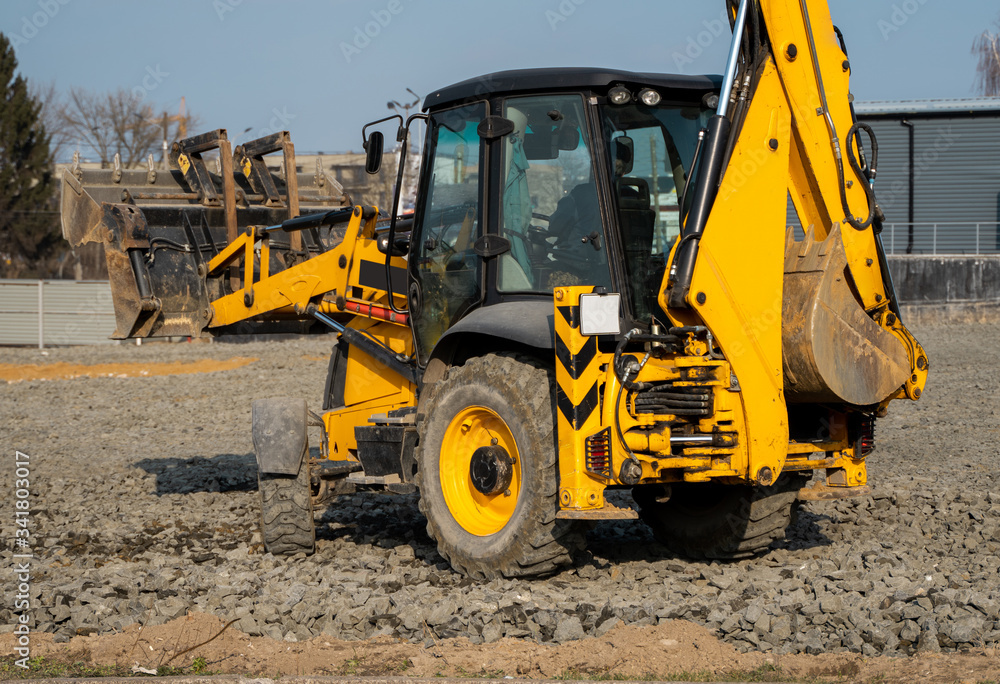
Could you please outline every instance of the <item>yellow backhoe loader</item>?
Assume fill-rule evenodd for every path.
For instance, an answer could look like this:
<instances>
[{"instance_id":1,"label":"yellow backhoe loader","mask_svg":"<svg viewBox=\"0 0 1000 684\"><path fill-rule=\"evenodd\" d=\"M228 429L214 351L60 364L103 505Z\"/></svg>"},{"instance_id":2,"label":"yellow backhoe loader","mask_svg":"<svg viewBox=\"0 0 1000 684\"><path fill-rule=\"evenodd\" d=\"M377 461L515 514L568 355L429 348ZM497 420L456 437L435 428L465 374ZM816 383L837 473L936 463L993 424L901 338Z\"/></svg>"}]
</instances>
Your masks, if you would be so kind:
<instances>
[{"instance_id":1,"label":"yellow backhoe loader","mask_svg":"<svg viewBox=\"0 0 1000 684\"><path fill-rule=\"evenodd\" d=\"M867 492L866 458L874 447L874 424L895 398L918 399L927 378L928 357L902 323L880 239L881 215L874 193L878 154L873 134L852 112L848 52L823 0L730 0L733 41L723 76L684 76L584 68L508 71L458 83L427 96L423 112L398 121L400 191L412 126L426 126L415 211L411 217L352 203L323 171L298 174L287 133L230 149L224 130L181 141L172 148L173 171L72 171L63 176L63 233L72 244L95 241L105 244L120 337L225 335L276 331L337 332L320 412L311 412L301 398L258 400L253 407L253 439L258 459L264 544L273 553L311 552L316 544L312 507L348 490L417 491L429 534L456 571L479 578L544 575L569 562L593 520L642 518L667 547L693 557L729 559L760 553L784 535L797 500L855 496ZM385 139L372 126L363 129L368 172L378 172ZM639 509L616 507L604 494L630 488ZM320 458L310 458L307 432L321 425ZM268 170L264 154L284 152L282 172ZM803 228L785 227L789 197ZM215 172L204 152L219 149Z\"/></svg>"}]
</instances>

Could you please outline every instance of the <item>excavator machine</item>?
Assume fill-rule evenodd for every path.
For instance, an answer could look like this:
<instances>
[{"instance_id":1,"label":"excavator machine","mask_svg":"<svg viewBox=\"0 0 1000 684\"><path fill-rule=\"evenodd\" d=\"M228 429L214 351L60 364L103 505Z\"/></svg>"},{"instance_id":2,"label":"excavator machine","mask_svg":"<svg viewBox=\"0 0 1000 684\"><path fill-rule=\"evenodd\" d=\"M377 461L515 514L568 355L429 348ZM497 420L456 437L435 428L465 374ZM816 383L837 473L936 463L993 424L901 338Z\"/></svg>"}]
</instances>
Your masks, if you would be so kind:
<instances>
[{"instance_id":1,"label":"excavator machine","mask_svg":"<svg viewBox=\"0 0 1000 684\"><path fill-rule=\"evenodd\" d=\"M348 491L417 492L429 534L455 570L477 578L545 575L568 564L595 520L641 518L672 551L697 558L736 559L760 553L783 538L798 501L858 496L869 492L866 460L874 448L874 426L894 399L919 399L928 373L928 357L903 323L880 238L882 215L876 200L877 146L873 131L853 115L848 50L824 0L728 0L733 37L723 76L687 76L584 68L505 71L451 85L427 96L421 112L397 121L397 207L413 128L426 127L414 214L352 203L329 175L298 173L286 132L239 146L233 154L223 130L174 144L170 173L77 170L63 175L63 233L72 244L104 243L119 325L114 337L207 336L288 331L336 334L320 410L295 396L254 401L252 430L259 471L263 541L273 554L314 551L313 509ZM368 172L380 171L386 118L362 130ZM619 507L605 496L615 488L630 491L637 506ZM282 150L282 169L268 168L263 156ZM785 226L790 201L800 225ZM207 151L219 150L214 172Z\"/></svg>"}]
</instances>

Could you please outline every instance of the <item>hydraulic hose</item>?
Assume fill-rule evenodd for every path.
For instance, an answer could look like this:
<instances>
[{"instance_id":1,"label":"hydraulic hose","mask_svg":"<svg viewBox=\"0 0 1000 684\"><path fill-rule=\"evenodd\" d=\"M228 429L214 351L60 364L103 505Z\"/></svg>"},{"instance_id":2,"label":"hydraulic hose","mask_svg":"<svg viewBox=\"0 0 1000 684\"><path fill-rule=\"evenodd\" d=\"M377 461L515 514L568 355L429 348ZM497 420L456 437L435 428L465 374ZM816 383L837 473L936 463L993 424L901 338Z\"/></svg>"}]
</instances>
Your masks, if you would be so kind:
<instances>
[{"instance_id":1,"label":"hydraulic hose","mask_svg":"<svg viewBox=\"0 0 1000 684\"><path fill-rule=\"evenodd\" d=\"M623 369L621 364L622 358L622 352L632 338L640 333L639 329L634 328L625 334L617 346L613 358L613 370L620 383L615 400L613 415L617 435L630 460L638 464L637 458L626 442L621 428L619 416L620 404L623 392L626 387L630 386L629 377L633 372L637 375L651 355L647 354L637 369Z\"/></svg>"},{"instance_id":2,"label":"hydraulic hose","mask_svg":"<svg viewBox=\"0 0 1000 684\"><path fill-rule=\"evenodd\" d=\"M872 183L875 179L877 159L877 143L874 132L867 123L855 122L849 130L845 141L847 149L848 160L861 182L866 197L868 212L865 220L861 221L851 213L846 196L846 187L842 160L838 157L837 165L840 195L846 221L857 230L864 230L871 226L875 215L876 204ZM855 155L853 142L861 129L868 134L872 147L872 158L869 162L869 174L864 171Z\"/></svg>"},{"instance_id":3,"label":"hydraulic hose","mask_svg":"<svg viewBox=\"0 0 1000 684\"><path fill-rule=\"evenodd\" d=\"M870 163L865 157L864 149L859 143L857 147L859 154L860 167L864 170L864 175L868 180L873 193L870 201L874 206L874 217L872 223L876 245L880 270L886 290L886 294L890 310L898 319L902 319L891 271L889 267L881 237L883 216L874 197L874 184L877 171L878 144L873 131L867 124L858 125L856 113L853 101L849 105L853 123L868 133L872 149L872 159ZM838 27L833 26L844 55L849 59L848 49L842 33ZM849 132L848 146L851 152L851 137Z\"/></svg>"},{"instance_id":4,"label":"hydraulic hose","mask_svg":"<svg viewBox=\"0 0 1000 684\"><path fill-rule=\"evenodd\" d=\"M855 123L847 134L848 160L863 184L868 206L868 213L865 220L861 221L852 214L847 198L843 158L839 139L829 107L822 75L809 13L806 0L799 0L800 7L805 23L807 40L821 103L820 110L824 116L830 135L837 172L840 198L845 216L845 221L858 230L864 230L871 226L875 213L875 205L874 192L865 174L854 157L851 144L852 137L856 134L856 128L865 124ZM867 132L874 141L874 134L868 126Z\"/></svg>"}]
</instances>

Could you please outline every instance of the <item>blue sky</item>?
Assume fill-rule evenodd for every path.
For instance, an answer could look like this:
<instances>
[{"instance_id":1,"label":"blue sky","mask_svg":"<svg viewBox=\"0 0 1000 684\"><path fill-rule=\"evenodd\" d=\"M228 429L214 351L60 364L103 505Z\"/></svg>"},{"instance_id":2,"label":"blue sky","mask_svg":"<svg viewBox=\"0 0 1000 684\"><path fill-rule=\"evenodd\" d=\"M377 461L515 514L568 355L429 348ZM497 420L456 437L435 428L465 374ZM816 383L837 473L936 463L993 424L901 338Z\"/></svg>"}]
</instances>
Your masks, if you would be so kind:
<instances>
[{"instance_id":1,"label":"blue sky","mask_svg":"<svg viewBox=\"0 0 1000 684\"><path fill-rule=\"evenodd\" d=\"M388 114L387 100L410 101L407 87L422 95L459 80L503 69L549 66L599 66L639 71L721 73L728 43L728 29L718 36L723 2L568 0L508 0L488 3L465 0L369 0L349 2L305 0L0 0L0 28L15 44L22 74L34 82L54 82L62 92L76 86L103 92L123 87L143 93L155 109L176 111L182 95L205 129L228 128L231 139L289 129L299 152L360 150L362 124ZM997 30L1000 6L995 0L831 0L833 20L845 33L854 70L852 88L858 100L973 97L976 62L970 51L973 39L985 29Z\"/></svg>"}]
</instances>

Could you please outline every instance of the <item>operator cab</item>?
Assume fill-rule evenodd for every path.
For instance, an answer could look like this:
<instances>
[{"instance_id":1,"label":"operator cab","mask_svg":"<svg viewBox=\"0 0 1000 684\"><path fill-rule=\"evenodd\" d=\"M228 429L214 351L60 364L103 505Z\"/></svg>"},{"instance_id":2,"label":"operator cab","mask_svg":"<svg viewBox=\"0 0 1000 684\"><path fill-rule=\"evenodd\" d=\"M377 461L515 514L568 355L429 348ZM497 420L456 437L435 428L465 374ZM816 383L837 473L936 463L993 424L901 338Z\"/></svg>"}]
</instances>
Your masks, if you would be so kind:
<instances>
[{"instance_id":1,"label":"operator cab","mask_svg":"<svg viewBox=\"0 0 1000 684\"><path fill-rule=\"evenodd\" d=\"M624 328L667 322L656 300L670 250L680 231L683 197L701 131L716 108L720 78L645 74L580 68L522 70L497 73L449 86L428 96L424 106L429 118L409 260L408 298L421 365L447 330L482 307L500 305L514 311L513 302L547 301L550 316L553 287L587 285L622 294ZM516 309L526 312L546 310L525 305Z\"/></svg>"}]
</instances>

